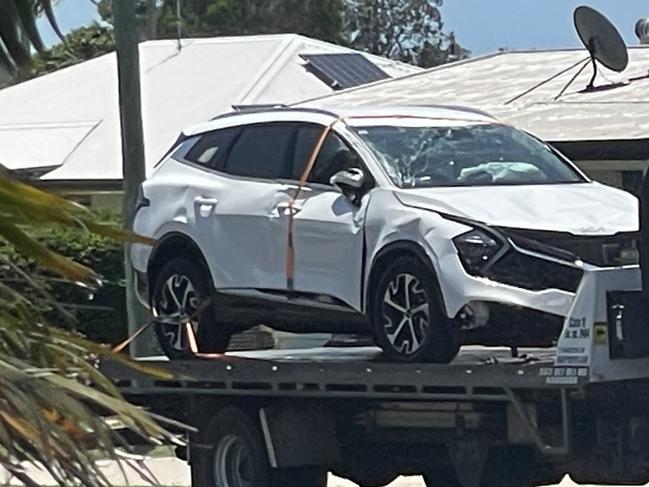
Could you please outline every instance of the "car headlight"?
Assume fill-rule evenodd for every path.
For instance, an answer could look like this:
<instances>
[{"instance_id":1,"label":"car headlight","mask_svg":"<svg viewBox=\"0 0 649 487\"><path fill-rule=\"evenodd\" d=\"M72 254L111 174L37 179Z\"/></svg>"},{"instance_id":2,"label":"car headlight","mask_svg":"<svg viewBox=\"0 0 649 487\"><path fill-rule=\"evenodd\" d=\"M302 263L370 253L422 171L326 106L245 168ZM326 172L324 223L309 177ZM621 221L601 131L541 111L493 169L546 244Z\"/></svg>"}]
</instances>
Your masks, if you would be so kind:
<instances>
[{"instance_id":1,"label":"car headlight","mask_svg":"<svg viewBox=\"0 0 649 487\"><path fill-rule=\"evenodd\" d=\"M476 275L480 275L485 266L495 258L502 248L504 244L499 239L483 230L478 228L475 228L470 231L454 238L453 241L460 257L461 262L469 274Z\"/></svg>"}]
</instances>

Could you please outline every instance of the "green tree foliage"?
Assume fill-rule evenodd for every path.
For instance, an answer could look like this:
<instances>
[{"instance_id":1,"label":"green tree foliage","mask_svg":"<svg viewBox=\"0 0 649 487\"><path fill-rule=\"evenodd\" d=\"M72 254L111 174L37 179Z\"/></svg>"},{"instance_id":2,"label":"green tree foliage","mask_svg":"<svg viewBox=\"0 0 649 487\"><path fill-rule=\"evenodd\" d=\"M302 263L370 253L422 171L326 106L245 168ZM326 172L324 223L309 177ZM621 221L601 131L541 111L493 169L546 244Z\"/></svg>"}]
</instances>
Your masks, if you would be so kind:
<instances>
[{"instance_id":1,"label":"green tree foliage","mask_svg":"<svg viewBox=\"0 0 649 487\"><path fill-rule=\"evenodd\" d=\"M444 34L440 10L443 0L346 0L344 19L344 36L351 47L378 55L424 67L429 67L465 58L470 54L456 42L453 34Z\"/></svg>"},{"instance_id":2,"label":"green tree foliage","mask_svg":"<svg viewBox=\"0 0 649 487\"><path fill-rule=\"evenodd\" d=\"M336 43L341 40L343 0L183 0L181 4L180 30L183 37L199 37L283 33L296 33ZM176 38L178 30L177 5L176 0L137 0L142 33L149 38ZM100 15L107 21L111 22L110 0L101 0L99 4ZM155 19L155 27L151 27L151 18Z\"/></svg>"},{"instance_id":3,"label":"green tree foliage","mask_svg":"<svg viewBox=\"0 0 649 487\"><path fill-rule=\"evenodd\" d=\"M12 267L0 265L0 282L10 284L20 290L22 294L33 302L43 305L42 314L51 322L57 322L81 333L92 340L100 343L117 344L128 336L126 312L123 252L122 243L81 229L66 228L48 225L27 231L29 235L59 254L68 256L92 269L101 276L102 285L92 291L60 278L56 275L41 267L32 259L27 258L10 245L0 241L0 258L7 259L13 263ZM63 316L46 301L38 300L41 290L46 290L69 315ZM121 219L118 214L105 211L97 215L98 221L118 225ZM31 280L39 282L39 290L35 289L22 277L25 273L29 275Z\"/></svg>"},{"instance_id":4,"label":"green tree foliage","mask_svg":"<svg viewBox=\"0 0 649 487\"><path fill-rule=\"evenodd\" d=\"M105 54L114 51L115 45L112 28L93 22L92 24L73 30L63 38L63 42L56 45L52 48L36 54L31 63L24 68L12 81L13 83L20 82L70 66Z\"/></svg>"}]
</instances>

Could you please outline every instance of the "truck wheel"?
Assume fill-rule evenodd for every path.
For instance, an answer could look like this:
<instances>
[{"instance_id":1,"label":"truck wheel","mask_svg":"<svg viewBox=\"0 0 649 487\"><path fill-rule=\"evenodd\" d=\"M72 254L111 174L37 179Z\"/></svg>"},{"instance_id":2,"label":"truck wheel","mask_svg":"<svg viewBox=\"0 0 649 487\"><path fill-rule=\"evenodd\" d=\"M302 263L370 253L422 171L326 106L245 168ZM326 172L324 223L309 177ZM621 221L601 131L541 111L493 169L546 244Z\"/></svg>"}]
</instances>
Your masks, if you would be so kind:
<instances>
[{"instance_id":1,"label":"truck wheel","mask_svg":"<svg viewBox=\"0 0 649 487\"><path fill-rule=\"evenodd\" d=\"M269 464L266 448L259 428L249 416L237 408L225 408L216 414L208 427L200 435L199 442L202 446L202 450L192 462L192 482L197 487L327 487L327 474L323 468L315 467L272 469Z\"/></svg>"},{"instance_id":2,"label":"truck wheel","mask_svg":"<svg viewBox=\"0 0 649 487\"><path fill-rule=\"evenodd\" d=\"M226 351L231 337L215 319L215 305L209 301L214 299L215 293L207 270L193 259L182 256L178 256L165 263L155 274L151 297L155 323L154 328L163 352L171 359L186 359L194 356L190 348L186 325L190 321L197 344L198 351L206 353L220 353Z\"/></svg>"},{"instance_id":3,"label":"truck wheel","mask_svg":"<svg viewBox=\"0 0 649 487\"><path fill-rule=\"evenodd\" d=\"M205 448L201 455L201 461L194 464L192 468L201 469L193 473L193 478L198 481L199 487L274 487L271 476L271 471L268 461L265 446L259 430L248 415L236 408L225 408L216 414L210 424L200 436L200 442Z\"/></svg>"},{"instance_id":4,"label":"truck wheel","mask_svg":"<svg viewBox=\"0 0 649 487\"><path fill-rule=\"evenodd\" d=\"M444 316L438 297L438 287L432 274L415 256L401 256L392 261L380 276L372 294L371 313L372 325L376 340L389 360L404 362L424 362L447 363L453 360L460 348L460 340L449 319Z\"/></svg>"}]
</instances>

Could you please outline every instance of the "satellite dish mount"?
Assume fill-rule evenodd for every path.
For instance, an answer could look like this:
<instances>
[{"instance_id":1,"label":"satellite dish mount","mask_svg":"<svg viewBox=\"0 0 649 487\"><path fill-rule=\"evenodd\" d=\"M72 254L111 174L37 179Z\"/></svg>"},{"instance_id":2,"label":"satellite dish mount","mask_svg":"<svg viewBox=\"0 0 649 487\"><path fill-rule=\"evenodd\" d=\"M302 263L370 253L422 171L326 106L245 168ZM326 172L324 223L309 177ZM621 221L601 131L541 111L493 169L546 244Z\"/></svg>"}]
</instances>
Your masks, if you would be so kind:
<instances>
[{"instance_id":1,"label":"satellite dish mount","mask_svg":"<svg viewBox=\"0 0 649 487\"><path fill-rule=\"evenodd\" d=\"M574 21L577 32L583 44L589 52L594 72L586 91L592 91L596 89L595 84L599 70L599 64L613 71L620 73L628 67L629 58L626 44L616 27L603 15L592 7L582 6L576 9L574 13Z\"/></svg>"},{"instance_id":2,"label":"satellite dish mount","mask_svg":"<svg viewBox=\"0 0 649 487\"><path fill-rule=\"evenodd\" d=\"M586 46L589 52L590 58L591 63L593 67L593 74L591 79L586 89L587 92L595 90L595 82L597 78L599 73L598 68L598 62L594 52L596 52L596 40L594 37L590 42L590 46Z\"/></svg>"}]
</instances>

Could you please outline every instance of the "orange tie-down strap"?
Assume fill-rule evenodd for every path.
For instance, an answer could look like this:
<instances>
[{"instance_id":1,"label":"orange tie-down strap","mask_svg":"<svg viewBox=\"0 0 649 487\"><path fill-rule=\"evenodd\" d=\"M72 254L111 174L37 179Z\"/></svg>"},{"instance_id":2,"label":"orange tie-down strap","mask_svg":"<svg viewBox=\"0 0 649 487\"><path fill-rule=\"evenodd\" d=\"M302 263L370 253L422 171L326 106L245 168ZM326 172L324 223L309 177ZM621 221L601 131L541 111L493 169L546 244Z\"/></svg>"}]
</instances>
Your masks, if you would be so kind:
<instances>
[{"instance_id":1,"label":"orange tie-down strap","mask_svg":"<svg viewBox=\"0 0 649 487\"><path fill-rule=\"evenodd\" d=\"M344 119L339 117L323 129L322 133L313 148L301 175L298 185L293 196L289 198L288 207L288 227L287 250L286 271L287 287L290 292L294 289L295 261L294 238L294 205L306 183L318 157L326 139L337 123Z\"/></svg>"}]
</instances>

